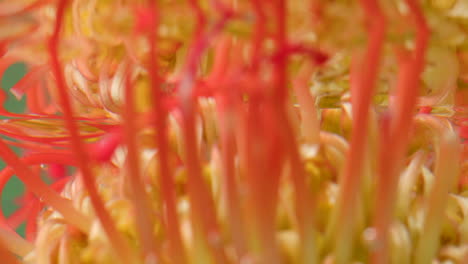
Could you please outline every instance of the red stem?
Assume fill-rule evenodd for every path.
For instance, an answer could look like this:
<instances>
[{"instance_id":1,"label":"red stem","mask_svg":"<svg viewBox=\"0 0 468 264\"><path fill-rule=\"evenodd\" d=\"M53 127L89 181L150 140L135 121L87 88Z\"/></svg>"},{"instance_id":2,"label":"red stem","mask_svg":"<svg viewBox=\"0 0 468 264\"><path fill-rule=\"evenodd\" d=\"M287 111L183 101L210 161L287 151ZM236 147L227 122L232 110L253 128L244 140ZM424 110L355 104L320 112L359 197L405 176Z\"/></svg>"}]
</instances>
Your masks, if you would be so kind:
<instances>
[{"instance_id":1,"label":"red stem","mask_svg":"<svg viewBox=\"0 0 468 264\"><path fill-rule=\"evenodd\" d=\"M315 251L316 243L315 238L316 236L314 226L315 228L315 219L314 214L316 206L316 199L313 194L309 193L307 188L306 175L301 157L298 151L298 147L293 130L289 121L285 115L284 111L278 114L279 118L279 123L283 125L283 140L288 149L288 156L291 169L291 176L295 190L295 203L296 215L298 223L299 234L301 239L300 245L302 246L299 250L299 258L301 263L316 263L318 257L316 249Z\"/></svg>"},{"instance_id":2,"label":"red stem","mask_svg":"<svg viewBox=\"0 0 468 264\"><path fill-rule=\"evenodd\" d=\"M336 234L336 245L335 250L337 258L337 263L347 263L352 251L353 227L354 219L361 180L362 168L365 151L367 144L369 112L370 105L378 75L381 59L386 27L385 17L375 0L362 0L361 2L370 26L369 31L369 39L367 48L362 65L363 68L358 70L354 69L355 81L351 83L353 119L350 147L347 157L344 172L340 180L340 184L342 188L339 200L339 208L337 219L340 223L337 225Z\"/></svg>"},{"instance_id":3,"label":"red stem","mask_svg":"<svg viewBox=\"0 0 468 264\"><path fill-rule=\"evenodd\" d=\"M27 241L34 241L36 237L37 233L37 217L41 211L41 206L40 204L37 200L32 206L26 220L26 229L25 233Z\"/></svg>"},{"instance_id":4,"label":"red stem","mask_svg":"<svg viewBox=\"0 0 468 264\"><path fill-rule=\"evenodd\" d=\"M374 220L374 224L377 230L380 245L379 249L372 255L373 263L386 263L387 258L388 230L393 218L394 202L399 179L398 175L403 165L405 153L409 138L408 137L412 123L413 114L415 110L419 91L419 85L420 79L425 63L424 59L429 37L429 30L421 10L415 0L406 0L407 4L416 26L416 37L415 50L410 56L406 58L398 77L397 90L397 94L395 104L390 106L390 110L393 118L389 128L389 139L387 144L387 148L382 148L380 154L381 166L379 178L379 182L377 187L376 212Z\"/></svg>"},{"instance_id":5,"label":"red stem","mask_svg":"<svg viewBox=\"0 0 468 264\"><path fill-rule=\"evenodd\" d=\"M76 156L84 185L89 194L90 199L97 217L107 236L115 253L123 263L132 263L134 258L127 241L125 241L123 235L119 233L98 192L94 181L95 177L90 167L90 163L85 149L79 135L79 131L77 125L73 116L73 112L71 104L58 55L58 45L60 41L60 36L65 10L69 0L59 0L56 12L56 22L53 34L48 44L51 68L56 80L58 91L60 101L64 115L65 124L70 134L72 148Z\"/></svg>"},{"instance_id":6,"label":"red stem","mask_svg":"<svg viewBox=\"0 0 468 264\"><path fill-rule=\"evenodd\" d=\"M159 179L161 187L162 198L165 205L165 219L163 222L168 233L171 254L175 263L182 264L187 262L185 251L182 242L181 234L179 229L180 223L177 212L176 203L175 185L173 177L173 171L170 160L171 156L169 151L168 136L168 129L167 118L168 112L163 103L165 95L160 86L161 84L158 77L157 50L157 36L154 30L148 31L148 38L150 45L150 63L149 71L152 88L153 98L153 122L158 130L156 134L156 140L158 149L159 167ZM151 2L150 7L155 18L155 22L158 23L159 15L158 10L156 6L156 2Z\"/></svg>"},{"instance_id":7,"label":"red stem","mask_svg":"<svg viewBox=\"0 0 468 264\"><path fill-rule=\"evenodd\" d=\"M134 218L137 226L138 235L143 251L143 259L159 259L160 257L156 249L155 241L157 241L154 232L154 226L155 221L151 204L142 179L140 164L140 152L136 140L136 136L138 135L138 131L136 128L135 115L136 117L135 105L134 88L130 80L131 69L128 69L127 73L125 76L125 102L123 115L124 119L124 129L125 141L127 148L127 154L126 156L128 169L126 173L127 181L129 183L131 192L130 196L134 209L135 214Z\"/></svg>"},{"instance_id":8,"label":"red stem","mask_svg":"<svg viewBox=\"0 0 468 264\"><path fill-rule=\"evenodd\" d=\"M215 36L220 33L227 21L230 17L224 16L215 24L213 28L208 34L204 34L205 22L204 16L197 0L191 0L190 4L197 16L198 20L195 38L192 45L193 45L186 63L186 70L182 79L179 92L182 100L181 105L183 117L183 136L186 166L187 170L188 178L187 182L188 196L190 200L190 211L195 241L204 243L200 247L206 249L211 254L216 263L227 263L226 257L219 244L221 235L217 223L214 202L211 197L211 193L201 173L201 165L197 143L196 126L196 99L193 94L194 80L196 73L196 68L201 56L209 44L209 41Z\"/></svg>"},{"instance_id":9,"label":"red stem","mask_svg":"<svg viewBox=\"0 0 468 264\"><path fill-rule=\"evenodd\" d=\"M216 100L218 117L220 121L220 142L222 165L222 171L226 201L228 209L227 212L227 220L229 228L238 256L245 256L247 251L245 234L244 230L245 226L242 215L238 185L236 181L236 177L235 154L236 154L234 133L235 119L235 105L240 103L237 99L237 95L235 91L228 86L224 86L225 78L230 61L230 55L233 47L231 38L223 38L217 47L216 51L216 55L212 71L207 79L218 88Z\"/></svg>"},{"instance_id":10,"label":"red stem","mask_svg":"<svg viewBox=\"0 0 468 264\"><path fill-rule=\"evenodd\" d=\"M73 156L65 154L57 153L37 153L35 154L31 154L21 158L20 162L24 165L22 166L53 163L67 165L74 165L75 163L73 159ZM5 186L8 181L15 173L14 167L9 166L0 171L0 194L1 194ZM7 224L10 220L7 221L3 213L3 210L0 210L0 225L4 225L8 230L11 225ZM34 174L36 178L39 175ZM36 219L33 220L36 221ZM1 204L0 208L1 209Z\"/></svg>"},{"instance_id":11,"label":"red stem","mask_svg":"<svg viewBox=\"0 0 468 264\"><path fill-rule=\"evenodd\" d=\"M277 22L277 31L274 38L275 40L277 55L277 59L275 65L275 83L274 87L275 91L273 93L275 101L279 103L279 107L281 108L288 97L287 76L286 68L287 64L287 58L288 56L286 52L287 48L286 16L287 12L287 6L284 0L277 0L275 7L275 15Z\"/></svg>"},{"instance_id":12,"label":"red stem","mask_svg":"<svg viewBox=\"0 0 468 264\"><path fill-rule=\"evenodd\" d=\"M51 189L40 179L39 175L34 174L25 163L22 162L4 142L0 139L0 155L3 159L12 169L12 171L3 173L7 174L15 172L18 177L23 181L29 191L30 190L47 204L51 206L61 213L66 221L84 231L88 231L90 226L90 221L73 207L70 200L64 198ZM4 178L9 176L3 176Z\"/></svg>"}]
</instances>

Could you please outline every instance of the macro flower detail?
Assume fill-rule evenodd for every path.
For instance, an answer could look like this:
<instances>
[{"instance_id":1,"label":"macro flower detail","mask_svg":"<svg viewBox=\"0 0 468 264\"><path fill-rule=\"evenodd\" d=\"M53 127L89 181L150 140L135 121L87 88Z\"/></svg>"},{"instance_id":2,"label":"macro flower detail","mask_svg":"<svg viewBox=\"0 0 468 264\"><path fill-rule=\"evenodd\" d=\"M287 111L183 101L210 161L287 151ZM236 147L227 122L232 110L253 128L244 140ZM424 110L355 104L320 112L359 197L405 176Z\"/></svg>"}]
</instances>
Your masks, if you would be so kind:
<instances>
[{"instance_id":1,"label":"macro flower detail","mask_svg":"<svg viewBox=\"0 0 468 264\"><path fill-rule=\"evenodd\" d=\"M26 75L9 90L16 99L26 98L26 111L17 114L0 107L0 157L7 165L0 173L0 191L15 174L26 185L17 211L7 216L0 210L0 259L9 264L152 263L237 263L241 264L350 263L468 263L468 31L468 6L464 0L329 1L315 0L186 0L17 0L0 2L0 77L13 64L23 62L28 68ZM25 222L26 234L21 237L15 230ZM8 95L2 91L0 101L5 102ZM21 154L14 153L12 147L21 149Z\"/></svg>"}]
</instances>

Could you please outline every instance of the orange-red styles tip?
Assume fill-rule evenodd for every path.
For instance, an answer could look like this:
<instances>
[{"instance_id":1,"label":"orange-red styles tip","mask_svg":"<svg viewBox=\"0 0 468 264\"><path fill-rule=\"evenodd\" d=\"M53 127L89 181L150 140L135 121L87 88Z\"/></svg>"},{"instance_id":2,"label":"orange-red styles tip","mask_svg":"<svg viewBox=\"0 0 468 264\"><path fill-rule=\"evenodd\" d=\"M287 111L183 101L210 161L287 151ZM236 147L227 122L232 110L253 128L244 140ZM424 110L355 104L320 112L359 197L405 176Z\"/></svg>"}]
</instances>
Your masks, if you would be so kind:
<instances>
[{"instance_id":1,"label":"orange-red styles tip","mask_svg":"<svg viewBox=\"0 0 468 264\"><path fill-rule=\"evenodd\" d=\"M280 0L271 2L255 0L123 1L65 0L47 1L18 0L0 3L0 25L10 24L0 35L0 74L17 61L27 63L29 73L9 91L18 98L27 97L25 113L12 113L0 107L4 119L0 128L0 157L8 164L0 174L0 190L15 173L25 183L27 191L20 201L22 207L11 216L0 215L0 255L6 258L16 254L19 263L178 263L410 263L463 263L468 257L466 198L468 164L466 152L466 56L467 34L462 30L468 17L462 1L340 1ZM12 231L26 221L26 239ZM40 177L45 173L53 182L49 186ZM9 149L17 146L24 152L19 156ZM9 98L1 93L2 103Z\"/></svg>"}]
</instances>

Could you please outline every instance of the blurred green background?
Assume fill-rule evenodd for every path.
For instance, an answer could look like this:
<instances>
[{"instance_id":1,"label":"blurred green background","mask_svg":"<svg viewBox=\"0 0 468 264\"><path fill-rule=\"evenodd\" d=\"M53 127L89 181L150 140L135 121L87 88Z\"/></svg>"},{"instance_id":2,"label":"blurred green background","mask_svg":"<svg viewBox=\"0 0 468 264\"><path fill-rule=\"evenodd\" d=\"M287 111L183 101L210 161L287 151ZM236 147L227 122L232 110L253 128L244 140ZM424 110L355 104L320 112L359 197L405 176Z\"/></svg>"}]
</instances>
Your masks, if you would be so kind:
<instances>
[{"instance_id":1,"label":"blurred green background","mask_svg":"<svg viewBox=\"0 0 468 264\"><path fill-rule=\"evenodd\" d=\"M6 102L3 107L4 107L11 112L20 113L25 110L25 96L21 100L17 100L11 93L10 90L25 74L27 70L26 66L21 63L17 63L8 68L4 73L1 79L0 85L3 90L7 92L8 96L8 100ZM18 207L15 199L23 193L24 187L21 181L15 176L7 184L3 191L1 198L2 207L3 213L7 216L11 215ZM24 235L24 224L17 230L22 235ZM0 157L0 169L4 169L5 164ZM16 153L20 153L19 149L13 148ZM6 117L0 115L0 118L5 119Z\"/></svg>"}]
</instances>

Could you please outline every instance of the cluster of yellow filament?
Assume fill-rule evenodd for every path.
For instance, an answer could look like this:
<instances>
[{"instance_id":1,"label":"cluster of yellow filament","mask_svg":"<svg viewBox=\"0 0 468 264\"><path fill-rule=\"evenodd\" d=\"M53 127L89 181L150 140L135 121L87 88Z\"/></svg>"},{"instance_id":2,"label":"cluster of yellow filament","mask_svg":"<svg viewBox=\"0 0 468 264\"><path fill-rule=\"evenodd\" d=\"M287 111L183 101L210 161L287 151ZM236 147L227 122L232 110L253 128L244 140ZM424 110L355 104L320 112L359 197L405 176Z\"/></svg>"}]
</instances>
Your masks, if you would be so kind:
<instances>
[{"instance_id":1,"label":"cluster of yellow filament","mask_svg":"<svg viewBox=\"0 0 468 264\"><path fill-rule=\"evenodd\" d=\"M17 140L10 142L0 140L0 156L10 166L0 173L0 183L16 173L34 195L24 213L30 230L25 240L12 231L13 219L0 218L0 256L12 263L50 264L107 263L257 263L261 264L300 263L468 263L468 196L463 178L467 172L466 147L463 142L468 125L465 114L468 55L468 6L461 0L352 1L170 0L21 0L0 2L0 71L18 60L28 63L29 73L11 91L18 97L27 96L28 113L16 114L0 111L10 118L0 125L0 133ZM50 187L38 178L46 168L54 176L56 166L77 166L76 175L63 175ZM30 151L20 159L9 150L8 145L16 145Z\"/></svg>"}]
</instances>

